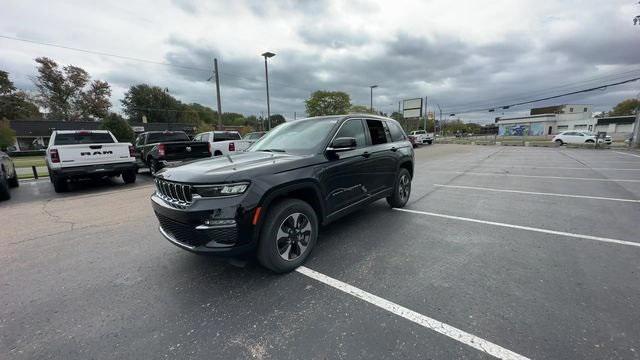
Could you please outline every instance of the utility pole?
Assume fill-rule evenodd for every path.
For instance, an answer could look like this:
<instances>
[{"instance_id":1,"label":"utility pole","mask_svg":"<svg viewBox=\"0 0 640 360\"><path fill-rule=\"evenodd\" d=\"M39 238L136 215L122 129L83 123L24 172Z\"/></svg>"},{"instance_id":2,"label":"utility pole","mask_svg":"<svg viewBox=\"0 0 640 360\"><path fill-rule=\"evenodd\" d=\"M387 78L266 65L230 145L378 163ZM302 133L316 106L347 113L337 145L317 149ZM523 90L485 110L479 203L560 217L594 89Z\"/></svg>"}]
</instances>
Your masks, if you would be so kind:
<instances>
[{"instance_id":1,"label":"utility pole","mask_svg":"<svg viewBox=\"0 0 640 360\"><path fill-rule=\"evenodd\" d=\"M297 114L294 110L294 120L298 119L297 118Z\"/></svg>"},{"instance_id":2,"label":"utility pole","mask_svg":"<svg viewBox=\"0 0 640 360\"><path fill-rule=\"evenodd\" d=\"M429 97L425 96L425 104L424 121L424 127L425 133L427 130L427 126L428 108L428 98Z\"/></svg>"},{"instance_id":3,"label":"utility pole","mask_svg":"<svg viewBox=\"0 0 640 360\"><path fill-rule=\"evenodd\" d=\"M636 148L640 147L640 107L639 105L636 109L636 115L632 137L631 146L632 148Z\"/></svg>"},{"instance_id":4,"label":"utility pole","mask_svg":"<svg viewBox=\"0 0 640 360\"><path fill-rule=\"evenodd\" d=\"M216 84L217 104L218 120L217 129L219 130L223 130L222 119L221 98L220 91L219 76L217 58L214 58L214 73Z\"/></svg>"}]
</instances>

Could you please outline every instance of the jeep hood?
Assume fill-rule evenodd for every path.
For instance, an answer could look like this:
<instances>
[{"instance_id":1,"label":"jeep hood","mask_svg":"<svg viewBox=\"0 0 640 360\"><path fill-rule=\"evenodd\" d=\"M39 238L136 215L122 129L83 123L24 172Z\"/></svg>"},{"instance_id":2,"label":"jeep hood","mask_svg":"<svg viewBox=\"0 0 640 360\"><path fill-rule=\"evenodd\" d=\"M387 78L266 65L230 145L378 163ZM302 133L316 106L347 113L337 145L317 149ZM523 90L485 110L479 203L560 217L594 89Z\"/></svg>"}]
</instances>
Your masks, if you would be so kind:
<instances>
[{"instance_id":1,"label":"jeep hood","mask_svg":"<svg viewBox=\"0 0 640 360\"><path fill-rule=\"evenodd\" d=\"M250 180L256 176L271 174L289 170L294 168L311 164L313 156L302 156L282 153L264 152L247 152L230 155L225 155L203 160L192 161L176 167L166 168L159 172L157 176L165 179L171 181L191 183L220 183L234 181Z\"/></svg>"}]
</instances>

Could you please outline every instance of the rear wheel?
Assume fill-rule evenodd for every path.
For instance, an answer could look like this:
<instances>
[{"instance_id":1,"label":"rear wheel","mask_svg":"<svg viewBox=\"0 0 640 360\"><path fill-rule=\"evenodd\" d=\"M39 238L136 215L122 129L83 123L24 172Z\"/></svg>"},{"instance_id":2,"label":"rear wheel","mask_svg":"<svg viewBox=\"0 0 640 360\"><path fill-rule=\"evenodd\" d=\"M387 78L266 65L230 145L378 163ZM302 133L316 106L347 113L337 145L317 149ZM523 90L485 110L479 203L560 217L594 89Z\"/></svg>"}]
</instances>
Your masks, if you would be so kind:
<instances>
[{"instance_id":1,"label":"rear wheel","mask_svg":"<svg viewBox=\"0 0 640 360\"><path fill-rule=\"evenodd\" d=\"M313 208L306 202L296 199L286 199L271 206L263 222L258 248L258 259L261 264L274 272L281 273L292 271L303 263L311 252L317 240L318 227L318 218Z\"/></svg>"},{"instance_id":2,"label":"rear wheel","mask_svg":"<svg viewBox=\"0 0 640 360\"><path fill-rule=\"evenodd\" d=\"M222 156L223 154L221 151L217 150L214 152L214 156Z\"/></svg>"},{"instance_id":3,"label":"rear wheel","mask_svg":"<svg viewBox=\"0 0 640 360\"><path fill-rule=\"evenodd\" d=\"M127 184L134 183L136 180L136 175L137 171L135 170L129 170L122 173L122 178L125 184Z\"/></svg>"},{"instance_id":4,"label":"rear wheel","mask_svg":"<svg viewBox=\"0 0 640 360\"><path fill-rule=\"evenodd\" d=\"M590 144L596 143L595 142L595 141L590 139L589 139L584 142Z\"/></svg>"},{"instance_id":5,"label":"rear wheel","mask_svg":"<svg viewBox=\"0 0 640 360\"><path fill-rule=\"evenodd\" d=\"M65 178L60 177L56 176L52 176L52 178L51 179L56 193L62 193L67 191L68 190L68 186L67 179Z\"/></svg>"},{"instance_id":6,"label":"rear wheel","mask_svg":"<svg viewBox=\"0 0 640 360\"><path fill-rule=\"evenodd\" d=\"M9 185L6 177L6 173L0 173L0 200L6 200L10 199Z\"/></svg>"},{"instance_id":7,"label":"rear wheel","mask_svg":"<svg viewBox=\"0 0 640 360\"><path fill-rule=\"evenodd\" d=\"M149 163L149 167L151 174L155 176L155 174L163 168L162 164L158 161L154 159L150 159Z\"/></svg>"},{"instance_id":8,"label":"rear wheel","mask_svg":"<svg viewBox=\"0 0 640 360\"><path fill-rule=\"evenodd\" d=\"M411 176L408 170L402 167L398 173L396 181L392 195L386 198L389 205L394 208L401 208L405 206L410 196L411 188Z\"/></svg>"}]
</instances>

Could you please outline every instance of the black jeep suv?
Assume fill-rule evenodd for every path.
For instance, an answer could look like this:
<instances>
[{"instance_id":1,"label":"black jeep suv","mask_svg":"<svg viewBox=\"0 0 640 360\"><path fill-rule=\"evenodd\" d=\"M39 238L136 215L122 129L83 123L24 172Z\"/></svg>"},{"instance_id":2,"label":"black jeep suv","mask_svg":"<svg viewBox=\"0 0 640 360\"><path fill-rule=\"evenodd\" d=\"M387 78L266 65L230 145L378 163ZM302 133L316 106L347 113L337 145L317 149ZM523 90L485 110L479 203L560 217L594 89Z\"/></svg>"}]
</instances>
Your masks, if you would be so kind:
<instances>
[{"instance_id":1,"label":"black jeep suv","mask_svg":"<svg viewBox=\"0 0 640 360\"><path fill-rule=\"evenodd\" d=\"M288 272L302 264L309 255L317 239L319 227L381 198L386 198L391 207L404 207L410 195L414 158L413 148L402 128L395 120L369 115L344 115L303 119L284 123L269 132L244 153L198 161L158 172L155 179L156 190L151 198L153 207L160 224L160 232L171 242L177 246L193 252L235 256L255 250L261 264L276 272Z\"/></svg>"}]
</instances>

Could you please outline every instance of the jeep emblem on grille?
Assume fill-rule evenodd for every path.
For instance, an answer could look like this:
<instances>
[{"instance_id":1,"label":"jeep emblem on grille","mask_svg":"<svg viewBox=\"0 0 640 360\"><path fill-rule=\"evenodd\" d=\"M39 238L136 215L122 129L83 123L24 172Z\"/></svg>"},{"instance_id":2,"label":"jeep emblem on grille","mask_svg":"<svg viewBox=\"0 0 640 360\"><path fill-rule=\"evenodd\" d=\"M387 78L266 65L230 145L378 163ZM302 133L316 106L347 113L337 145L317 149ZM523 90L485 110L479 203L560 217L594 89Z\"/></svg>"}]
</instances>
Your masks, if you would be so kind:
<instances>
[{"instance_id":1,"label":"jeep emblem on grille","mask_svg":"<svg viewBox=\"0 0 640 360\"><path fill-rule=\"evenodd\" d=\"M187 152L191 152L192 150L193 149L189 146L185 147L185 149Z\"/></svg>"}]
</instances>

